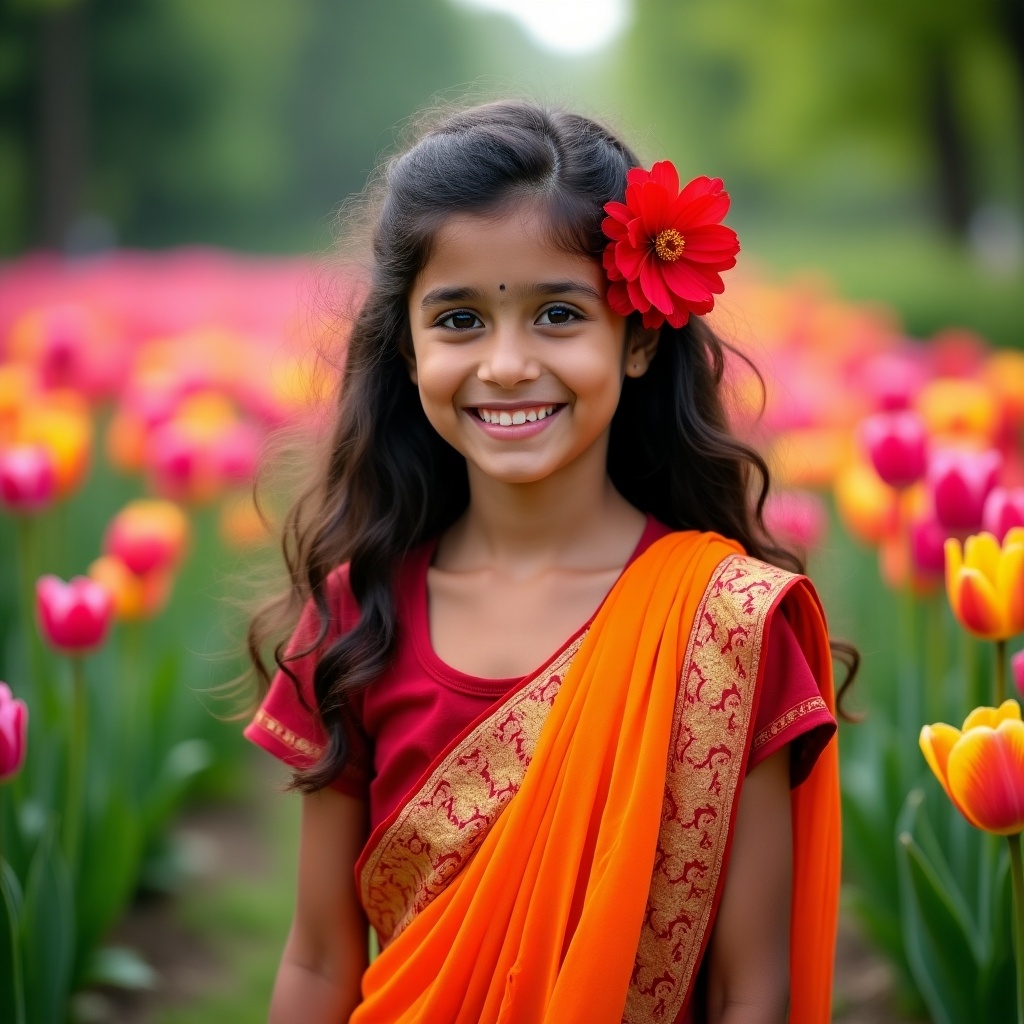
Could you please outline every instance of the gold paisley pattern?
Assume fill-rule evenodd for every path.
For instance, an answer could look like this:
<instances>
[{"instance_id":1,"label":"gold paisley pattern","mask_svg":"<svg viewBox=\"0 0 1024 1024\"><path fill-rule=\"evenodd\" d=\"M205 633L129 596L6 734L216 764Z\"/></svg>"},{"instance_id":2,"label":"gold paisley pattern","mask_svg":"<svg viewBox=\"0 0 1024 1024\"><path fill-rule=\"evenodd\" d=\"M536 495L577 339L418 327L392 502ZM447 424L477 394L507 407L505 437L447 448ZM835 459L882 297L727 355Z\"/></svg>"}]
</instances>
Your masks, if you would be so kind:
<instances>
[{"instance_id":1,"label":"gold paisley pattern","mask_svg":"<svg viewBox=\"0 0 1024 1024\"><path fill-rule=\"evenodd\" d=\"M389 943L439 894L471 858L506 805L518 791L565 672L584 639L583 633L451 750L402 809L376 845L360 871L359 884L363 906L384 947Z\"/></svg>"},{"instance_id":2,"label":"gold paisley pattern","mask_svg":"<svg viewBox=\"0 0 1024 1024\"><path fill-rule=\"evenodd\" d=\"M751 724L755 686L768 611L796 576L775 567L740 554L725 558L712 576L697 612L682 667L671 736L662 818L653 875L623 1020L631 1024L675 1021L685 1002L704 949L722 873L729 826L743 768L744 747Z\"/></svg>"}]
</instances>

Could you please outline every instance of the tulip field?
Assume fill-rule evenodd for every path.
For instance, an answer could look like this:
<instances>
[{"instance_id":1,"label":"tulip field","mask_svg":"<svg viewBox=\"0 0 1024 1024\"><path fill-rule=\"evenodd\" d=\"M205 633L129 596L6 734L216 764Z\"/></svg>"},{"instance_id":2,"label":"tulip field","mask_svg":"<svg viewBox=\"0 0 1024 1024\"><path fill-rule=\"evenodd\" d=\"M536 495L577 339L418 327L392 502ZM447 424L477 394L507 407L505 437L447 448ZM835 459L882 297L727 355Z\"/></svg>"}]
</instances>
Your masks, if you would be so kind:
<instances>
[{"instance_id":1,"label":"tulip field","mask_svg":"<svg viewBox=\"0 0 1024 1024\"><path fill-rule=\"evenodd\" d=\"M78 263L32 256L0 268L0 574L0 998L0 1022L64 1024L76 991L97 984L134 985L148 970L135 952L111 945L110 931L142 887L159 887L170 871L167 832L186 801L252 769L232 682L244 669L245 602L257 589L251 577L279 566L272 529L289 495L272 485L285 441L305 452L315 445L336 363L319 357L339 295L301 260L254 259L198 248L157 254L122 252ZM1024 725L1016 697L1024 687L1024 479L1024 353L997 349L955 325L931 339L908 339L892 311L843 301L816 280L780 284L745 278L711 318L763 370L766 390L739 360L730 369L733 423L767 453L776 477L765 520L778 538L806 553L835 634L858 645L863 661L840 733L844 818L844 907L895 973L899 1006L943 1024L1024 1019ZM251 497L259 473L262 517Z\"/></svg>"}]
</instances>

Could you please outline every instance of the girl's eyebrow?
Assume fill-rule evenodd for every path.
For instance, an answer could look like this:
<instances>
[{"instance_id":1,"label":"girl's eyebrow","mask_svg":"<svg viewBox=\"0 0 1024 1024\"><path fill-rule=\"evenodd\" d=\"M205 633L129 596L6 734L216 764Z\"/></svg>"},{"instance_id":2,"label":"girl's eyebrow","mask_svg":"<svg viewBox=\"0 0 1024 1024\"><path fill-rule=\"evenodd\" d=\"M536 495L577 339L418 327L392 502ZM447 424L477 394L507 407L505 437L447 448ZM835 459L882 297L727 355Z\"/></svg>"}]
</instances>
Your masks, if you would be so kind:
<instances>
[{"instance_id":1,"label":"girl's eyebrow","mask_svg":"<svg viewBox=\"0 0 1024 1024\"><path fill-rule=\"evenodd\" d=\"M559 295L569 293L578 293L599 301L603 298L601 293L586 282L567 280L566 281L544 282L521 287L511 286L508 293L515 296ZM421 309L440 303L480 300L485 296L478 288L466 287L439 287L428 292L421 301Z\"/></svg>"}]
</instances>

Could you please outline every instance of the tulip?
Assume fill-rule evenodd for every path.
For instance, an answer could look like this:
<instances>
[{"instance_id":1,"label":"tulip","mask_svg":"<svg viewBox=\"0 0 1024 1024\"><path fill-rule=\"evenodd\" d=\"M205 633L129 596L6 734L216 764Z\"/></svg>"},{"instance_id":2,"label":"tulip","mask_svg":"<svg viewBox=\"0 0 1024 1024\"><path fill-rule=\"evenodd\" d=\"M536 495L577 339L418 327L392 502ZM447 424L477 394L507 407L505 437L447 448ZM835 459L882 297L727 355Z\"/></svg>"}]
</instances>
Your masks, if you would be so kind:
<instances>
[{"instance_id":1,"label":"tulip","mask_svg":"<svg viewBox=\"0 0 1024 1024\"><path fill-rule=\"evenodd\" d=\"M881 479L892 487L904 488L922 478L926 470L926 434L924 424L919 415L911 410L877 413L867 418L862 424L861 433L862 440L873 466Z\"/></svg>"},{"instance_id":2,"label":"tulip","mask_svg":"<svg viewBox=\"0 0 1024 1024\"><path fill-rule=\"evenodd\" d=\"M11 689L4 683L0 681L0 782L10 779L20 771L26 757L27 741L28 708L22 700L14 698Z\"/></svg>"},{"instance_id":3,"label":"tulip","mask_svg":"<svg viewBox=\"0 0 1024 1024\"><path fill-rule=\"evenodd\" d=\"M247 494L225 502L221 510L219 521L219 535L228 544L237 549L245 549L264 544L270 539L268 525Z\"/></svg>"},{"instance_id":4,"label":"tulip","mask_svg":"<svg viewBox=\"0 0 1024 1024\"><path fill-rule=\"evenodd\" d=\"M134 574L142 576L154 571L162 571L174 568L182 558L189 536L189 527L186 515L175 503L161 499L140 499L128 503L110 522L104 540L104 552L117 558Z\"/></svg>"},{"instance_id":5,"label":"tulip","mask_svg":"<svg viewBox=\"0 0 1024 1024\"><path fill-rule=\"evenodd\" d=\"M816 494L804 491L786 491L769 495L764 507L764 521L769 533L806 551L817 547L823 539L826 529L826 514L823 502Z\"/></svg>"},{"instance_id":6,"label":"tulip","mask_svg":"<svg viewBox=\"0 0 1024 1024\"><path fill-rule=\"evenodd\" d=\"M48 448L40 445L11 445L0 450L0 502L10 511L20 513L38 512L53 500L56 490L56 473L53 459Z\"/></svg>"},{"instance_id":7,"label":"tulip","mask_svg":"<svg viewBox=\"0 0 1024 1024\"><path fill-rule=\"evenodd\" d=\"M994 536L984 532L968 537L962 549L959 539L949 538L945 545L947 595L956 618L969 632L984 639L1003 641L1024 629L1024 527L1010 530L1001 547Z\"/></svg>"},{"instance_id":8,"label":"tulip","mask_svg":"<svg viewBox=\"0 0 1024 1024\"><path fill-rule=\"evenodd\" d=\"M927 514L911 521L909 528L910 553L913 566L919 573L942 577L945 570L945 543L948 535L933 514Z\"/></svg>"},{"instance_id":9,"label":"tulip","mask_svg":"<svg viewBox=\"0 0 1024 1024\"><path fill-rule=\"evenodd\" d=\"M88 471L93 437L93 425L86 411L55 398L38 399L24 408L18 422L15 437L19 443L41 445L49 450L53 459L56 475L56 491L58 497L65 497L79 486Z\"/></svg>"},{"instance_id":10,"label":"tulip","mask_svg":"<svg viewBox=\"0 0 1024 1024\"><path fill-rule=\"evenodd\" d=\"M879 410L886 411L895 411L909 408L926 381L928 373L923 352L907 347L905 351L883 352L868 360L862 371L862 386Z\"/></svg>"},{"instance_id":11,"label":"tulip","mask_svg":"<svg viewBox=\"0 0 1024 1024\"><path fill-rule=\"evenodd\" d=\"M918 397L917 407L923 418L930 435L953 441L972 441L976 443L990 444L1000 428L1000 409L997 397L989 387L977 380L958 378L939 378L925 385Z\"/></svg>"},{"instance_id":12,"label":"tulip","mask_svg":"<svg viewBox=\"0 0 1024 1024\"><path fill-rule=\"evenodd\" d=\"M986 499L995 486L1002 463L1002 456L994 449L978 452L954 449L933 452L929 462L928 475L937 519L947 530L969 532L980 529Z\"/></svg>"},{"instance_id":13,"label":"tulip","mask_svg":"<svg viewBox=\"0 0 1024 1024\"><path fill-rule=\"evenodd\" d=\"M136 574L116 556L105 555L93 561L88 570L88 576L108 589L113 597L115 618L125 621L136 621L150 618L160 612L165 606L171 590L171 574L166 571L156 570L141 576Z\"/></svg>"},{"instance_id":14,"label":"tulip","mask_svg":"<svg viewBox=\"0 0 1024 1024\"><path fill-rule=\"evenodd\" d=\"M892 491L879 477L870 465L858 462L848 466L837 477L834 490L838 514L848 531L857 539L866 544L875 545L881 542L884 537L898 529L898 507Z\"/></svg>"},{"instance_id":15,"label":"tulip","mask_svg":"<svg viewBox=\"0 0 1024 1024\"><path fill-rule=\"evenodd\" d=\"M978 707L968 715L962 731L943 723L923 726L920 735L920 746L928 764L954 805L975 828L1001 835L1017 834L1024 829L1024 724L1018 702L1010 698L997 707Z\"/></svg>"},{"instance_id":16,"label":"tulip","mask_svg":"<svg viewBox=\"0 0 1024 1024\"><path fill-rule=\"evenodd\" d=\"M1020 651L1013 655L1011 661L1012 673L1016 689L1021 696L1024 696L1024 651Z\"/></svg>"},{"instance_id":17,"label":"tulip","mask_svg":"<svg viewBox=\"0 0 1024 1024\"><path fill-rule=\"evenodd\" d=\"M225 430L223 434L214 441L212 452L213 463L220 479L227 485L244 484L251 480L255 474L259 456L260 436L254 425L249 423L237 423Z\"/></svg>"},{"instance_id":18,"label":"tulip","mask_svg":"<svg viewBox=\"0 0 1024 1024\"><path fill-rule=\"evenodd\" d=\"M1011 528L1024 526L1024 488L1011 488L995 487L988 495L983 510L982 523L984 530L993 534L1000 542Z\"/></svg>"},{"instance_id":19,"label":"tulip","mask_svg":"<svg viewBox=\"0 0 1024 1024\"><path fill-rule=\"evenodd\" d=\"M80 654L99 646L104 641L113 617L113 596L107 587L84 576L77 576L66 582L53 575L44 575L36 583L37 613L41 633L49 644L63 653Z\"/></svg>"}]
</instances>

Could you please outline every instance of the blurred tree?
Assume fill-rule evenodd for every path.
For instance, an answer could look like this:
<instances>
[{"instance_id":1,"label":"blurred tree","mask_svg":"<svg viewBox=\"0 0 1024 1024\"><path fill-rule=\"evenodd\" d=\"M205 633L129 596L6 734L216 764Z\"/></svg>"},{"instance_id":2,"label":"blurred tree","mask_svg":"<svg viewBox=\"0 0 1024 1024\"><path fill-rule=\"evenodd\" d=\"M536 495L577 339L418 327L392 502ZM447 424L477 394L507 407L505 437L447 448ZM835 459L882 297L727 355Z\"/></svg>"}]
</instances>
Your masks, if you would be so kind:
<instances>
[{"instance_id":1,"label":"blurred tree","mask_svg":"<svg viewBox=\"0 0 1024 1024\"><path fill-rule=\"evenodd\" d=\"M898 197L912 205L923 181L934 197L931 206L952 233L962 236L972 209L994 180L1011 181L1009 198L1019 203L1024 131L1024 96L1020 42L1021 0L939 0L893 4L885 0L840 5L832 0L738 0L725 4L711 0L636 0L637 16L627 42L630 91L638 106L653 111L665 142L680 151L723 158L754 191L772 176L793 197L806 201L816 182L826 196L847 195L854 210L871 194Z\"/></svg>"}]
</instances>

